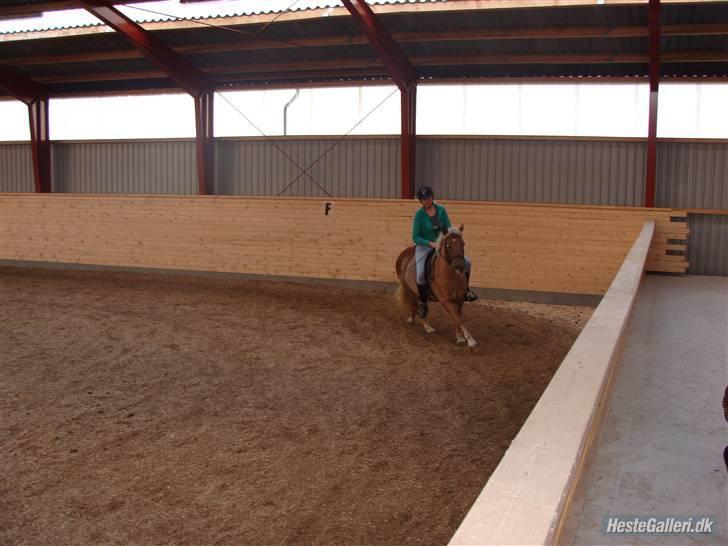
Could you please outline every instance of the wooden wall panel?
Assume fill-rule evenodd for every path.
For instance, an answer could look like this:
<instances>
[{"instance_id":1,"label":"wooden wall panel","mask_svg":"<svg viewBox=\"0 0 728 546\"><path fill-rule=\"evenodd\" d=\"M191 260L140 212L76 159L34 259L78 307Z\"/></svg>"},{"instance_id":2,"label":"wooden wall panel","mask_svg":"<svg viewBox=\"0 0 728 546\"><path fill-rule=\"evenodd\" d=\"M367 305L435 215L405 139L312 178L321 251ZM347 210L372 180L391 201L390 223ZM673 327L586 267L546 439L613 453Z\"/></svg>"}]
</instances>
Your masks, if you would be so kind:
<instances>
[{"instance_id":1,"label":"wooden wall panel","mask_svg":"<svg viewBox=\"0 0 728 546\"><path fill-rule=\"evenodd\" d=\"M410 243L412 216L419 205L414 201L390 200L295 198L250 198L214 196L148 196L0 194L0 259L54 262L381 281L395 281L394 262L398 252ZM655 235L648 259L648 270L684 272L688 265L684 255L667 255L685 252L685 245L671 240L687 240L686 213L665 209L515 204L454 201L440 201L447 206L452 222L465 224L466 251L474 261L473 284L481 287L567 293L604 294L647 217L656 219ZM329 215L325 214L326 202L332 203Z\"/></svg>"}]
</instances>

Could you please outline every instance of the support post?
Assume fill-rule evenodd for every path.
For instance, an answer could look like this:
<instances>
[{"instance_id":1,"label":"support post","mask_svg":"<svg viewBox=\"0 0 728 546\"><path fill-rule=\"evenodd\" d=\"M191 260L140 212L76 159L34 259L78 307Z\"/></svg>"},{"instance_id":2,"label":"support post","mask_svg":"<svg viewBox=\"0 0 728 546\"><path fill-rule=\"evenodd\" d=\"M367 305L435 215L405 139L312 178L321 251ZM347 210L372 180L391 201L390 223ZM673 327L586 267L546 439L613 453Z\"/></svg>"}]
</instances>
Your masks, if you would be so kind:
<instances>
[{"instance_id":1,"label":"support post","mask_svg":"<svg viewBox=\"0 0 728 546\"><path fill-rule=\"evenodd\" d=\"M649 0L648 10L649 40L649 85L650 89L649 100L649 108L646 173L644 207L655 207L656 168L657 164L657 133L658 111L658 97L660 74L660 0Z\"/></svg>"},{"instance_id":2,"label":"support post","mask_svg":"<svg viewBox=\"0 0 728 546\"><path fill-rule=\"evenodd\" d=\"M200 195L210 194L214 193L214 177L213 102L213 82L201 71L184 57L162 42L153 34L149 32L117 10L109 0L78 0L85 9L128 40L141 51L178 85L194 98L195 112L198 185Z\"/></svg>"},{"instance_id":3,"label":"support post","mask_svg":"<svg viewBox=\"0 0 728 546\"><path fill-rule=\"evenodd\" d=\"M417 86L413 83L407 90L400 90L401 98L401 198L406 199L410 199L414 197L414 185L416 178L416 98Z\"/></svg>"},{"instance_id":4,"label":"support post","mask_svg":"<svg viewBox=\"0 0 728 546\"><path fill-rule=\"evenodd\" d=\"M196 131L196 147L197 167L199 190L199 195L210 195L214 194L214 151L213 128L213 117L214 95L214 91L205 91L194 97L195 107Z\"/></svg>"},{"instance_id":5,"label":"support post","mask_svg":"<svg viewBox=\"0 0 728 546\"><path fill-rule=\"evenodd\" d=\"M401 157L401 198L410 200L414 195L416 152L416 93L417 73L405 54L396 43L390 34L377 18L365 0L341 0L350 13L357 21L370 44L382 61L392 79L399 89L401 97L401 133L400 137Z\"/></svg>"},{"instance_id":6,"label":"support post","mask_svg":"<svg viewBox=\"0 0 728 546\"><path fill-rule=\"evenodd\" d=\"M0 87L14 97L28 105L35 192L40 193L51 193L51 169L49 129L49 96L48 89L25 75L4 65L0 65Z\"/></svg>"},{"instance_id":7,"label":"support post","mask_svg":"<svg viewBox=\"0 0 728 546\"><path fill-rule=\"evenodd\" d=\"M49 134L49 98L46 96L36 98L28 104L32 153L35 193L51 193L51 152Z\"/></svg>"}]
</instances>

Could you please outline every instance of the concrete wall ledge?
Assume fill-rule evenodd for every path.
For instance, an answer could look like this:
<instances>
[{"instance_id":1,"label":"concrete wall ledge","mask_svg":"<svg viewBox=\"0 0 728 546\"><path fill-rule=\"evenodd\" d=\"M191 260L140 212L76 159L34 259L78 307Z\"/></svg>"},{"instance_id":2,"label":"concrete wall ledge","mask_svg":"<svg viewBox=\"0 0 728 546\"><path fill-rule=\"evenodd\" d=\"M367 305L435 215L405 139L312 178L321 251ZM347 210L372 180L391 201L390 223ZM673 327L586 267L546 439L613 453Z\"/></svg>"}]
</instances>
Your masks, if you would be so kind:
<instances>
[{"instance_id":1,"label":"concrete wall ledge","mask_svg":"<svg viewBox=\"0 0 728 546\"><path fill-rule=\"evenodd\" d=\"M482 544L495 545L558 544L581 472L600 421L608 394L612 370L621 353L622 339L639 289L655 227L654 220L647 220L602 300L562 363L532 412L451 540L452 546Z\"/></svg>"}]
</instances>

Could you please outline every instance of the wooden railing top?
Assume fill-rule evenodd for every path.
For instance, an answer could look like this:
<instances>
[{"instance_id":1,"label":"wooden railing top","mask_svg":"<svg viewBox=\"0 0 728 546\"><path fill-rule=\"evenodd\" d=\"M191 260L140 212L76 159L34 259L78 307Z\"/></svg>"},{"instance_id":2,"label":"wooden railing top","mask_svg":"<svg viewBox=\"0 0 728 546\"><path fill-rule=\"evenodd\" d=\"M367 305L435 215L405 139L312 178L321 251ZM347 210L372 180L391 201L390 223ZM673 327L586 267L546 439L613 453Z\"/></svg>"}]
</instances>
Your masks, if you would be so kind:
<instances>
[{"instance_id":1,"label":"wooden railing top","mask_svg":"<svg viewBox=\"0 0 728 546\"><path fill-rule=\"evenodd\" d=\"M567 355L540 399L450 542L452 546L479 544L517 544L542 545L558 543L574 492L596 431L601 408L608 393L609 378L619 354L624 332L637 295L655 228L655 221L647 220L604 297Z\"/></svg>"}]
</instances>

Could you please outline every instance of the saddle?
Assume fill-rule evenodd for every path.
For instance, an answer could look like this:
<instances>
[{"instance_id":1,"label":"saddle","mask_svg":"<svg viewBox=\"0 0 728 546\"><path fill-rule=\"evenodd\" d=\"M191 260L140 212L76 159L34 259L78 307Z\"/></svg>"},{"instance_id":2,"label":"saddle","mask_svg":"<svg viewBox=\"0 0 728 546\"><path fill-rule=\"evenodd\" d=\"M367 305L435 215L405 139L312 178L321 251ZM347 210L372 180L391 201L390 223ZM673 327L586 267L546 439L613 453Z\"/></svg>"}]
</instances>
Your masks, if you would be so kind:
<instances>
[{"instance_id":1,"label":"saddle","mask_svg":"<svg viewBox=\"0 0 728 546\"><path fill-rule=\"evenodd\" d=\"M409 287L411 291L417 294L417 290L415 270L415 246L410 246L402 252L398 258L396 265L397 274L402 282ZM428 286L428 301L439 301L429 289L432 279L434 255L434 248L427 256L425 263L425 279Z\"/></svg>"}]
</instances>

